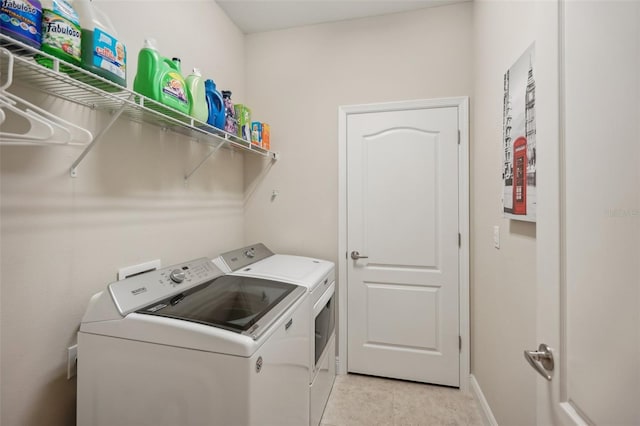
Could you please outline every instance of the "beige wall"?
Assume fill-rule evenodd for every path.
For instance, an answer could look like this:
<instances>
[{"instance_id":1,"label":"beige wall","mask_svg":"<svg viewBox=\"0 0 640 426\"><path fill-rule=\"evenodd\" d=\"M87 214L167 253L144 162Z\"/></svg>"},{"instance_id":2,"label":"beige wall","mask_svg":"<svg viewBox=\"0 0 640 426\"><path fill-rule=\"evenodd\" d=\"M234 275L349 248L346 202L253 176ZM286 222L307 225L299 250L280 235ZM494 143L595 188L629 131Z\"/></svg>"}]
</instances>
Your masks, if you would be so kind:
<instances>
[{"instance_id":1,"label":"beige wall","mask_svg":"<svg viewBox=\"0 0 640 426\"><path fill-rule=\"evenodd\" d=\"M536 375L523 358L523 350L537 348L536 324L536 224L502 218L500 199L502 191L501 173L503 78L504 73L532 43L536 42L536 67L535 65L538 162L543 164L546 159L544 152L557 149L557 69L556 2L474 1L474 71L472 175L472 230L473 234L472 287L472 370L499 424L536 424ZM499 250L493 248L493 228L496 224L501 229L501 246ZM538 181L540 190L540 182L548 183L548 177L543 176ZM538 209L544 209L546 205L538 203Z\"/></svg>"},{"instance_id":2,"label":"beige wall","mask_svg":"<svg viewBox=\"0 0 640 426\"><path fill-rule=\"evenodd\" d=\"M279 252L304 254L337 261L338 235L338 159L337 126L338 106L412 99L463 96L471 94L471 35L472 3L464 3L451 6L426 9L405 13L249 35L246 39L248 100L253 109L255 118L272 124L272 148L283 156L262 179L255 179L256 167L246 167L248 181L256 182L256 189L248 200L245 213L245 233L248 241L262 241ZM275 189L279 194L273 201L271 195Z\"/></svg>"},{"instance_id":3,"label":"beige wall","mask_svg":"<svg viewBox=\"0 0 640 426\"><path fill-rule=\"evenodd\" d=\"M243 244L243 156L223 150L194 176L187 187L183 183L184 173L198 161L205 149L183 137L148 125L135 124L121 118L80 166L78 178L71 179L67 170L80 152L77 148L57 147L0 147L1 233L1 420L3 426L75 425L75 379L66 381L67 347L75 342L75 334L90 296L114 280L119 267L159 258L165 266L191 258L215 255ZM112 18L128 48L130 86L136 67L136 56L145 36L152 35L158 40L160 51L167 56L182 56L184 69L199 65L205 75L213 76L222 87L231 87L241 100L244 92L244 37L213 2L162 2L159 9L152 10L149 2L99 2ZM22 95L96 132L110 116L29 91L15 89ZM179 28L172 35L166 28ZM189 23L181 28L176 22Z\"/></svg>"}]
</instances>

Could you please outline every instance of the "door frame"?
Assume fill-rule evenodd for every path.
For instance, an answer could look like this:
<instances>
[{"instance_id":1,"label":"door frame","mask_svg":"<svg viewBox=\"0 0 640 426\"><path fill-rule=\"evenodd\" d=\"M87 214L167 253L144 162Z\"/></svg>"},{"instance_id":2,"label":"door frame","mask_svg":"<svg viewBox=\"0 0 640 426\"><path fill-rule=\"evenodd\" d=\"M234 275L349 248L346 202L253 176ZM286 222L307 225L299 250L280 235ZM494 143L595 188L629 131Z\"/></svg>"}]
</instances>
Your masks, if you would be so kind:
<instances>
[{"instance_id":1,"label":"door frame","mask_svg":"<svg viewBox=\"0 0 640 426\"><path fill-rule=\"evenodd\" d=\"M461 240L459 252L459 329L461 340L461 346L459 364L460 389L465 392L469 391L470 366L470 337L469 308L470 304L469 283L469 127L469 98L465 96L447 98L414 100L394 102L340 106L338 110L338 184L338 263L338 343L337 374L346 374L348 370L347 361L347 334L348 330L347 315L347 201L347 126L348 116L353 114L453 107L458 108L458 127L460 134L458 164L459 177L458 184L458 200L459 212L458 223Z\"/></svg>"}]
</instances>

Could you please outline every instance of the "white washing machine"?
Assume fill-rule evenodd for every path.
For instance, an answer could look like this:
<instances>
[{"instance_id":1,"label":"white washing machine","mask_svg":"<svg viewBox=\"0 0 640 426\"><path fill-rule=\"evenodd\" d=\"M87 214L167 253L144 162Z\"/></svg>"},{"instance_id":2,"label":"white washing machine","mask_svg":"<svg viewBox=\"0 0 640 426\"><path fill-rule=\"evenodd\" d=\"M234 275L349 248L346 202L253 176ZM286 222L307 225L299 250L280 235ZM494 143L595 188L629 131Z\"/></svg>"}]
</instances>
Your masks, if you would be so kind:
<instances>
[{"instance_id":1,"label":"white washing machine","mask_svg":"<svg viewBox=\"0 0 640 426\"><path fill-rule=\"evenodd\" d=\"M219 425L224 426L304 425L309 423L308 387L309 333L308 299L306 288L288 282L252 277L224 275L209 259L203 258L111 283L106 290L93 296L81 324L78 336L78 376L77 425L84 426L178 425L183 426Z\"/></svg>"},{"instance_id":2,"label":"white washing machine","mask_svg":"<svg viewBox=\"0 0 640 426\"><path fill-rule=\"evenodd\" d=\"M309 425L318 426L331 391L336 376L335 352L335 264L329 261L299 256L275 254L262 244L256 244L223 254L212 261L228 275L261 278L290 283L306 287L308 292L309 344L309 396L310 406Z\"/></svg>"}]
</instances>

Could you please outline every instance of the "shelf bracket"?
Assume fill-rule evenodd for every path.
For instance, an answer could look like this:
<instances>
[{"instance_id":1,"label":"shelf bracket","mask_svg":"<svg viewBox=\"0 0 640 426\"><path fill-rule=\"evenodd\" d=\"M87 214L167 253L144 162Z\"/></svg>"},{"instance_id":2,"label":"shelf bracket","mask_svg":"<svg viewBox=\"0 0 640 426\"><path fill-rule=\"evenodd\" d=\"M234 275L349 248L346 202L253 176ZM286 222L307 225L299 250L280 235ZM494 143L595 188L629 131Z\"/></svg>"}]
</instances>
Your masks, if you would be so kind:
<instances>
[{"instance_id":1,"label":"shelf bracket","mask_svg":"<svg viewBox=\"0 0 640 426\"><path fill-rule=\"evenodd\" d=\"M273 165L277 162L280 157L279 153L275 152L270 152L268 165L262 171L254 180L245 191L245 195L243 204L246 205L253 195L259 184L265 177L270 170ZM278 195L280 191L274 190L271 195L271 201L273 202Z\"/></svg>"},{"instance_id":2,"label":"shelf bracket","mask_svg":"<svg viewBox=\"0 0 640 426\"><path fill-rule=\"evenodd\" d=\"M130 101L133 96L133 93L125 100L119 108L112 113L112 116L106 126L101 129L99 133L96 134L92 141L91 141L72 165L70 169L70 173L71 177L77 177L77 169L80 164L89 152L95 147L102 137L111 127L117 120L127 107L127 103Z\"/></svg>"},{"instance_id":3,"label":"shelf bracket","mask_svg":"<svg viewBox=\"0 0 640 426\"><path fill-rule=\"evenodd\" d=\"M186 175L184 179L186 185L193 174L195 174L197 170L199 170L209 158L215 154L224 144L225 143L219 143L217 146L213 147L210 151L191 172Z\"/></svg>"}]
</instances>

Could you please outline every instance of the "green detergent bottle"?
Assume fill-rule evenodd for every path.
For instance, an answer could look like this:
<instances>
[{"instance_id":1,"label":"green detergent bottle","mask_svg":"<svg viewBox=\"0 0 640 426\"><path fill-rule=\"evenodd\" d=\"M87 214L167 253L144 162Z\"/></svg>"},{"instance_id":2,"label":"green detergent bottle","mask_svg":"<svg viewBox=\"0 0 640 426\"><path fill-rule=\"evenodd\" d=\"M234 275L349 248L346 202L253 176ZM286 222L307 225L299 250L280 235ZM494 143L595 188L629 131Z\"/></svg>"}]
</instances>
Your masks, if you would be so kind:
<instances>
[{"instance_id":1,"label":"green detergent bottle","mask_svg":"<svg viewBox=\"0 0 640 426\"><path fill-rule=\"evenodd\" d=\"M81 28L81 67L101 77L111 81L126 88L126 46L118 39L116 30L107 15L95 7L91 0L74 0L73 5L78 15ZM95 79L87 83L112 91L118 90Z\"/></svg>"},{"instance_id":2,"label":"green detergent bottle","mask_svg":"<svg viewBox=\"0 0 640 426\"><path fill-rule=\"evenodd\" d=\"M186 79L190 104L190 115L200 121L206 123L208 118L208 110L204 80L198 68L194 68L192 73Z\"/></svg>"},{"instance_id":3,"label":"green detergent bottle","mask_svg":"<svg viewBox=\"0 0 640 426\"><path fill-rule=\"evenodd\" d=\"M73 64L80 65L81 45L81 32L78 15L72 6L65 0L44 0L42 3L42 41L41 50L51 55ZM40 55L36 57L36 61L41 64L50 68L53 68L53 60ZM67 72L71 72L71 68L61 65L60 70Z\"/></svg>"},{"instance_id":4,"label":"green detergent bottle","mask_svg":"<svg viewBox=\"0 0 640 426\"><path fill-rule=\"evenodd\" d=\"M174 61L159 54L156 47L155 40L151 39L146 39L143 47L140 51L138 57L138 67L133 86L134 91L176 110L188 115L190 111L190 107L185 80L180 73L179 67ZM144 105L156 110L155 105L149 105Z\"/></svg>"}]
</instances>

